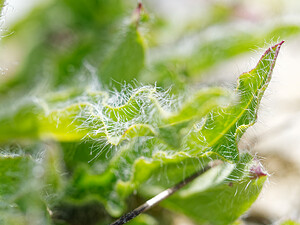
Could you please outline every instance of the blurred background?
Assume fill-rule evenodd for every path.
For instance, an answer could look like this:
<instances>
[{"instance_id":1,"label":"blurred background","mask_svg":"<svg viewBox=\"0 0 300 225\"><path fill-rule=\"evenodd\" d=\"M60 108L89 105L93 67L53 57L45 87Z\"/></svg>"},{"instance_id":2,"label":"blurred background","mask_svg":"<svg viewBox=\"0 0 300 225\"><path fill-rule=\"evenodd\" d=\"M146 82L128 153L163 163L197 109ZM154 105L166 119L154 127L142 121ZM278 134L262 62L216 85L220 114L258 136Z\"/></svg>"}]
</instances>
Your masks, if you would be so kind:
<instances>
[{"instance_id":1,"label":"blurred background","mask_svg":"<svg viewBox=\"0 0 300 225\"><path fill-rule=\"evenodd\" d=\"M259 198L245 217L246 224L269 224L287 219L300 220L300 74L298 66L300 61L300 0L283 1L259 0L248 1L244 0L216 0L212 1L202 0L147 0L142 1L145 12L139 28L146 46L145 65L134 77L128 77L128 81L134 79L139 83L149 83L166 88L172 87L171 92L175 94L190 88L197 88L208 85L219 85L233 87L238 76L254 67L260 56L268 47L282 40L286 40L278 58L270 85L263 99L260 109L257 124L246 132L240 147L257 155L262 161L270 176ZM97 30L98 25L89 23L99 15L94 15L88 3L81 8L80 1L67 1L65 6L54 0L7 0L1 17L2 41L0 56L0 91L2 100L20 95L25 92L30 93L46 92L50 90L61 90L71 83L85 82L80 74L93 74L93 68L104 61L105 52L97 51L103 46L111 44L110 34L115 34L118 26L115 21L104 20L106 33ZM117 22L119 13L131 15L137 1L129 1L125 4L110 10L115 12ZM176 217L173 224L193 224L184 217ZM36 87L42 76L47 77L46 82ZM19 93L10 93L10 87L18 87ZM113 78L104 77L103 82L111 83ZM63 7L70 7L70 12L62 11ZM24 78L25 74L30 74L30 79ZM74 12L78 13L78 17L74 17ZM75 74L72 77L65 74Z\"/></svg>"}]
</instances>

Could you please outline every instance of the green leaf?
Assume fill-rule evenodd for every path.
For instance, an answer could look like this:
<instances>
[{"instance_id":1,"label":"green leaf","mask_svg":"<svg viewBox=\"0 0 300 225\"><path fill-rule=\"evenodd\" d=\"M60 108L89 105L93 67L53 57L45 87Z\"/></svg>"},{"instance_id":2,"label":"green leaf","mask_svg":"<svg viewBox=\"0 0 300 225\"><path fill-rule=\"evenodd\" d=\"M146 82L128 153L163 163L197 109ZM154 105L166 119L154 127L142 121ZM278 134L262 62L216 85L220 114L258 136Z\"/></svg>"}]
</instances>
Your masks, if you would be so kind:
<instances>
[{"instance_id":1,"label":"green leaf","mask_svg":"<svg viewBox=\"0 0 300 225\"><path fill-rule=\"evenodd\" d=\"M123 141L129 139L139 136L158 136L166 141L170 141L168 134L178 132L187 126L196 119L201 118L212 109L228 100L228 91L217 88L202 90L175 112L169 111L162 107L163 102L159 102L158 98L161 97L159 93L155 88L149 87L144 87L133 91L132 96L123 105L117 106L112 106L106 102L110 100L104 92L84 93L73 100L73 104L68 102L60 101L54 95L55 100L48 104L42 100L38 101L28 100L15 107L2 113L2 119L0 115L0 141L12 139L32 139L40 137L45 138L53 138L60 141L79 141L83 139L95 138L107 140L109 144L118 145Z\"/></svg>"},{"instance_id":2,"label":"green leaf","mask_svg":"<svg viewBox=\"0 0 300 225\"><path fill-rule=\"evenodd\" d=\"M133 94L125 104L118 107L114 107L104 104L104 112L103 116L111 116L102 121L109 119L111 123L110 128L115 123L121 124L124 123L128 124L132 119L135 124L129 126L120 137L108 136L106 143L104 142L99 153L101 159L100 163L103 170L103 164L109 164L104 167L105 171L100 175L96 172L89 172L85 169L79 169L75 175L73 181L66 192L73 199L84 199L90 196L96 196L99 201L103 203L107 210L113 215L118 216L124 209L124 199L141 183L145 181L150 173L159 171L162 161L166 161L170 158L170 165L174 164L178 171L178 165L182 161L192 159L190 165L194 165L196 162L200 162L198 158L189 156L183 152L179 152L175 157L165 155L163 151L156 152L157 156L152 155L152 148L156 146L160 146L165 149L169 148L174 148L174 154L181 147L169 142L170 137L177 135L178 139L176 143L180 142L180 140L193 124L195 120L201 118L213 108L225 102L227 98L228 92L217 88L203 90L188 99L177 111L173 112L167 111L163 109L157 97L158 93L153 89L141 89ZM130 170L132 165L137 163L140 157L146 156L154 159L153 168L149 168L149 173L145 173L142 179L130 178L131 174ZM119 144L123 139L124 145L113 155L111 145ZM117 183L120 179L125 181L129 180L127 184ZM166 124L173 122L174 117L179 122L175 124ZM103 157L108 154L113 156L106 159ZM190 108L191 112L186 114L187 108ZM149 141L149 149L144 149ZM139 115L142 119L139 123ZM112 132L107 130L108 135ZM187 131L181 133L182 129ZM139 173L142 170L136 169ZM147 118L147 123L143 120ZM133 181L137 185L132 185ZM154 143L150 142L153 138ZM197 106L194 109L192 105ZM134 106L131 111L132 104ZM100 139L100 142L104 140ZM87 151L82 149L81 151Z\"/></svg>"},{"instance_id":3,"label":"green leaf","mask_svg":"<svg viewBox=\"0 0 300 225\"><path fill-rule=\"evenodd\" d=\"M34 139L38 137L39 130L38 121L38 115L43 112L43 109L37 104L34 101L26 99L22 99L24 100L20 103L14 102L13 105L6 104L6 108L1 109L0 114L0 142L3 142L11 140L15 138L23 139Z\"/></svg>"},{"instance_id":4,"label":"green leaf","mask_svg":"<svg viewBox=\"0 0 300 225\"><path fill-rule=\"evenodd\" d=\"M35 165L29 157L27 157L4 155L1 154L0 160L1 164L0 171L1 180L0 187L0 195L1 201L9 201L13 200L15 195L19 190L22 185L24 188L27 187L23 184L30 178L31 171Z\"/></svg>"},{"instance_id":5,"label":"green leaf","mask_svg":"<svg viewBox=\"0 0 300 225\"><path fill-rule=\"evenodd\" d=\"M121 35L119 43L116 46L108 55L100 65L98 74L103 84L107 84L113 81L119 82L123 83L124 81L131 82L135 78L136 78L140 71L144 66L145 50L145 46L144 41L141 35L135 26L130 24L123 35Z\"/></svg>"},{"instance_id":6,"label":"green leaf","mask_svg":"<svg viewBox=\"0 0 300 225\"><path fill-rule=\"evenodd\" d=\"M130 98L122 100L123 104L112 105L107 103L112 100L104 92L80 93L69 101L69 96L61 93L46 98L47 102L43 100L35 101L30 100L21 102L19 106L13 107L13 111L4 112L3 117L0 121L1 141L5 142L12 139L21 140L33 140L37 138L54 139L65 142L77 142L83 140L98 139L98 143L104 146L100 151L111 151L113 146L133 140L137 138L154 137L167 144L172 148L178 149L180 141L196 120L200 119L214 108L227 102L229 94L227 90L216 88L204 89L189 97L178 107L166 107L162 104L173 104L172 100L168 103L165 98L165 94L152 87L144 87L132 91ZM120 197L114 195L115 187L118 177L113 173L118 160L128 153L124 150L117 154L111 162L108 171L100 176L91 174L84 169L75 173L73 182L75 190L70 189L70 195L79 199L92 194L97 195L99 201L103 203L112 214L120 213L124 208L124 203L120 202L117 210L115 204ZM46 192L51 193L60 192L61 181L57 175L50 172L49 176L43 176L50 181L44 181L51 183L51 188ZM66 156L69 168L75 167L73 163L79 159ZM67 149L68 143L62 144L67 155ZM141 155L137 154L132 160L134 161ZM73 149L74 154L79 154L78 150ZM134 189L130 188L126 193L130 193ZM53 155L53 160L60 157ZM53 171L52 166L46 171ZM124 197L128 194L120 194ZM176 138L169 138L176 135ZM100 161L104 163L105 159Z\"/></svg>"},{"instance_id":7,"label":"green leaf","mask_svg":"<svg viewBox=\"0 0 300 225\"><path fill-rule=\"evenodd\" d=\"M164 126L158 126L159 130L156 135L154 125L151 139L142 136L148 134L144 125L136 127L134 135L130 137L128 144L122 145L118 152L112 157L105 172L98 177L92 174L81 173L80 177L73 186L81 187L77 192L82 194L80 198L91 194L99 197L110 214L118 217L124 210L124 200L142 185L147 184L166 188L175 184L196 171L213 159L219 159L236 163L240 162L237 144L244 131L255 122L259 102L267 86L282 42L268 49L254 69L240 76L236 93L240 98L224 107L221 106L209 114L204 121L198 115L202 115L201 110L205 113L209 112L203 109L212 95L207 93L219 93L212 91L215 89L209 89L191 99L181 106L178 112L172 115L164 113L165 117L157 124L164 124L164 122L178 122ZM123 111L116 107L112 114L120 122L126 118L123 114L117 115ZM191 121L192 126L196 121L196 126L191 128L185 121ZM129 102L137 102L132 97ZM241 210L234 215L240 215ZM184 127L177 127L178 123ZM193 103L199 101L200 105ZM139 136L138 132L144 135ZM103 190L99 194L99 189ZM190 114L185 111L189 110Z\"/></svg>"},{"instance_id":8,"label":"green leaf","mask_svg":"<svg viewBox=\"0 0 300 225\"><path fill-rule=\"evenodd\" d=\"M253 179L251 173L251 166L258 166L253 164L252 157L246 154L241 157L241 161L234 166L234 165L226 163L210 170L183 189L163 202L162 205L170 209L183 213L196 221L200 223L221 224L223 225L232 223L249 208L258 196L266 179L265 175L259 178ZM144 187L151 191L151 187Z\"/></svg>"},{"instance_id":9,"label":"green leaf","mask_svg":"<svg viewBox=\"0 0 300 225\"><path fill-rule=\"evenodd\" d=\"M39 181L36 177L42 168L29 157L25 156L10 155L6 154L0 154L0 181L1 179L0 188L0 208L1 218L4 224L18 224L18 220L23 222L19 224L29 224L35 221L43 221L44 224L47 224L48 218L45 204L38 193L41 189L41 185Z\"/></svg>"},{"instance_id":10,"label":"green leaf","mask_svg":"<svg viewBox=\"0 0 300 225\"><path fill-rule=\"evenodd\" d=\"M43 224L50 224L50 220L49 207L56 203L60 196L63 185L61 174L63 171L61 165L61 158L59 155L58 150L53 143L48 143L48 145L41 145L42 148L46 148L47 149L40 154L44 156L43 158L32 158L34 157L29 156L29 152L25 151L26 148L34 148L34 146L29 146L20 151L20 149L14 150L13 146L7 147L5 151L1 150L0 155L0 209L1 219L4 224L32 224L39 220ZM14 151L20 152L18 154L14 153ZM39 154L35 153L35 157Z\"/></svg>"},{"instance_id":11,"label":"green leaf","mask_svg":"<svg viewBox=\"0 0 300 225\"><path fill-rule=\"evenodd\" d=\"M246 73L242 74L238 80L238 84L236 90L236 94L240 97L237 102L226 107L222 107L210 114L202 125L200 129L195 129L186 140L186 143L190 150L194 154L198 154L201 152L213 151L232 161L239 161L238 149L237 145L241 137L249 126L254 124L257 116L257 112L261 98L270 81L272 72L281 46L283 42L282 42L268 49L261 58L256 67L252 70Z\"/></svg>"}]
</instances>

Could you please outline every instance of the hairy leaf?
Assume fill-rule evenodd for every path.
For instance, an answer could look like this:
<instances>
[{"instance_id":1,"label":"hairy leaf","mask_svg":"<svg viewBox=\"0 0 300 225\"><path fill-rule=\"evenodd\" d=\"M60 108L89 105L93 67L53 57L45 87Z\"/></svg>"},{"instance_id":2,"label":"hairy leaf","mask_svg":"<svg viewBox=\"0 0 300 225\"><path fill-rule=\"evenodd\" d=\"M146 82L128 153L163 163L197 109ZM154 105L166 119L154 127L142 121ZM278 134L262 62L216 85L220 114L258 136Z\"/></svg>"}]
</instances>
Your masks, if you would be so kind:
<instances>
[{"instance_id":1,"label":"hairy leaf","mask_svg":"<svg viewBox=\"0 0 300 225\"><path fill-rule=\"evenodd\" d=\"M264 92L270 81L271 75L281 46L283 42L282 42L268 49L261 58L256 67L249 72L243 74L239 77L236 93L239 97L238 102L226 107L220 108L211 113L203 124L199 129L195 129L187 139L186 142L192 153L214 151L228 159L234 161L238 161L238 151L237 144L247 128L255 123L259 104Z\"/></svg>"},{"instance_id":2,"label":"hairy leaf","mask_svg":"<svg viewBox=\"0 0 300 225\"><path fill-rule=\"evenodd\" d=\"M145 139L145 137L134 139L129 144L125 145L111 158L110 162L105 171L99 178L94 177L86 188L83 185L85 178L92 175L81 175L81 181L77 180L76 186L82 183L79 193L96 194L101 197L103 203L112 215L117 216L124 210L123 202L126 198L143 184L152 185L157 185L164 188L170 187L200 169L212 160L217 159L234 163L242 163L239 154L237 145L240 138L247 128L255 122L259 102L267 85L268 85L275 61L282 43L269 48L254 69L247 73L242 74L238 81L238 86L236 90L239 99L227 106L223 107L222 106L210 113L204 121L187 132L182 135L183 141L175 147L170 143L164 141L164 136L160 137L154 135L152 139ZM237 203L243 205L242 211L238 211L231 217L236 219L236 217L246 210L246 209L257 196L259 192L258 190L248 202L244 199ZM178 137L176 131L169 131L167 137ZM105 188L106 192L102 191L101 194L94 192L100 188ZM185 112L185 108L190 104L188 104L179 112ZM189 114L184 114L183 119ZM173 138L173 143L177 143ZM253 189L257 188L254 184ZM259 185L260 188L263 181ZM248 184L243 183L244 186ZM109 185L106 187L102 185Z\"/></svg>"},{"instance_id":3,"label":"hairy leaf","mask_svg":"<svg viewBox=\"0 0 300 225\"><path fill-rule=\"evenodd\" d=\"M241 156L241 160L235 166L231 164L225 164L211 170L191 183L191 184L161 204L166 207L183 213L196 221L203 223L208 222L211 224L230 224L233 222L249 208L258 196L266 179L266 176L261 176L253 180L251 167L256 166L251 156L246 154L246 155Z\"/></svg>"},{"instance_id":4,"label":"hairy leaf","mask_svg":"<svg viewBox=\"0 0 300 225\"><path fill-rule=\"evenodd\" d=\"M222 89L214 88L201 91L194 97L190 98L177 112L165 111L157 98L159 95L155 88L141 88L135 91L126 103L120 106L113 106L107 103L108 100L102 92L89 94L86 98L79 96L73 104L66 102L64 107L49 109L47 104L42 108L36 103L30 99L12 112L8 113L4 113L0 121L0 134L2 131L1 142L13 138L24 139L41 137L45 138L49 137L61 141L79 141L85 138L98 138L104 140L113 145L118 145L121 141L138 136L157 136L168 141L170 132L178 132L196 119L200 118L206 114L213 108L228 101L228 92ZM185 110L189 110L188 115ZM81 98L85 99L82 102Z\"/></svg>"}]
</instances>

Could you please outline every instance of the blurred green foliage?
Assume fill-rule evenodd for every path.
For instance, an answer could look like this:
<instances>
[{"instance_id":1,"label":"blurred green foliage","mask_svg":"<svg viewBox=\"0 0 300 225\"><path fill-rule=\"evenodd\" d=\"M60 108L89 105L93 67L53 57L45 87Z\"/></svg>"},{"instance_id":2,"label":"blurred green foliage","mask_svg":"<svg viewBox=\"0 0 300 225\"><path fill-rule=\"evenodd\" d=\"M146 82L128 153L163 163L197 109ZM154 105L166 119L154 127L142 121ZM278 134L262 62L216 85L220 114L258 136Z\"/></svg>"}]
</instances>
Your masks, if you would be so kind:
<instances>
[{"instance_id":1,"label":"blurred green foliage","mask_svg":"<svg viewBox=\"0 0 300 225\"><path fill-rule=\"evenodd\" d=\"M284 221L284 222L280 224L283 225L296 225L300 224L292 220L286 220L288 221Z\"/></svg>"}]
</instances>

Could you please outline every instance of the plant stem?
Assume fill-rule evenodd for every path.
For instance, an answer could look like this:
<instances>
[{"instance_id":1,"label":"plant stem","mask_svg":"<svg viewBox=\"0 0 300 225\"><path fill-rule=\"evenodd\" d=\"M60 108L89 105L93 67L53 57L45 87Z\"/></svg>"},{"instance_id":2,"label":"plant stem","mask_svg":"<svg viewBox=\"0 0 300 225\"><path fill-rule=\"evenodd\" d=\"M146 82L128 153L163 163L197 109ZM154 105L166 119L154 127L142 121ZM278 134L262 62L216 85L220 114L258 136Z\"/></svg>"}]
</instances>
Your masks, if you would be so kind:
<instances>
[{"instance_id":1,"label":"plant stem","mask_svg":"<svg viewBox=\"0 0 300 225\"><path fill-rule=\"evenodd\" d=\"M178 183L174 186L165 190L152 198L140 206L128 213L124 215L114 222L109 225L121 225L126 223L136 217L140 214L148 210L173 194L204 173L211 168L215 166L220 164L220 161L215 161L211 163L210 163L205 167L190 176L182 181Z\"/></svg>"}]
</instances>

